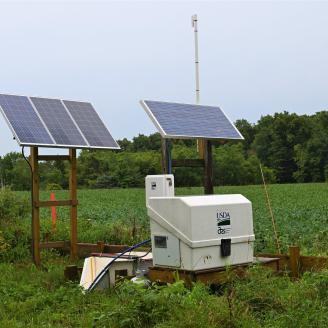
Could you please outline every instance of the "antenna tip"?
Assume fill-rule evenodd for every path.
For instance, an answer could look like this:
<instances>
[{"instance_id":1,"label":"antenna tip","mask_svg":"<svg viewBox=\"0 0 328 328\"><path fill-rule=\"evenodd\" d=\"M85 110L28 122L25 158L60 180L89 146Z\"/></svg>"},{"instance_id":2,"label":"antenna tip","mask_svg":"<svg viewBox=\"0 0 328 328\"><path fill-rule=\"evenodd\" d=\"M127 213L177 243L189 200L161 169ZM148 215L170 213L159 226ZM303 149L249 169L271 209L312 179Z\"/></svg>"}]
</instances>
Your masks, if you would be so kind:
<instances>
[{"instance_id":1,"label":"antenna tip","mask_svg":"<svg viewBox=\"0 0 328 328\"><path fill-rule=\"evenodd\" d=\"M197 14L193 14L195 15L192 15L191 19L192 23L192 27L194 27L194 24L197 20Z\"/></svg>"}]
</instances>

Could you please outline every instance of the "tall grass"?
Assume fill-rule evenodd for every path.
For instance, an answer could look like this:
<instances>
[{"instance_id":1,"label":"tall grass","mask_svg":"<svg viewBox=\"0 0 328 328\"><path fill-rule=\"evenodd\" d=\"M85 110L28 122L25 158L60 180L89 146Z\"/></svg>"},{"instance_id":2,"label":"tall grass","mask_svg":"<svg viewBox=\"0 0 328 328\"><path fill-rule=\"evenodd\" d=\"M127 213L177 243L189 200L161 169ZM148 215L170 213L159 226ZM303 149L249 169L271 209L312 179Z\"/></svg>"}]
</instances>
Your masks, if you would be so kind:
<instances>
[{"instance_id":1,"label":"tall grass","mask_svg":"<svg viewBox=\"0 0 328 328\"><path fill-rule=\"evenodd\" d=\"M115 328L176 327L282 327L314 327L319 328L328 326L328 271L306 273L299 281L292 281L286 276L275 276L268 270L256 266L250 269L243 280L232 276L228 283L218 288L196 284L189 290L180 281L168 286L153 286L147 290L126 282L112 290L83 295L77 284L66 282L63 276L63 270L69 259L48 251L42 255L43 265L41 270L36 269L30 262L30 209L28 193L15 193L5 190L0 196L0 327L111 327ZM144 191L140 189L124 190L84 190L79 192L79 241L94 241L103 240L110 243L131 243L147 238L149 234L148 221L144 204ZM300 185L272 185L269 190L284 249L294 242L302 247L302 252L318 255L328 253L328 207L326 201L328 194L327 184L304 184ZM253 205L257 251L274 251L274 242L269 215L266 206L263 191L260 186L216 188L217 193L241 193L251 200ZM52 233L50 211L42 209L41 214L42 237L56 240L67 239L69 235L69 209L58 208L57 231ZM177 189L177 194L198 194L202 192L200 188ZM68 198L66 191L57 191L57 199ZM49 193L44 192L41 199L49 199Z\"/></svg>"},{"instance_id":2,"label":"tall grass","mask_svg":"<svg viewBox=\"0 0 328 328\"><path fill-rule=\"evenodd\" d=\"M160 328L187 327L191 328L216 327L267 327L290 328L309 327L323 328L328 326L328 271L317 273L306 273L300 281L293 282L287 277L273 276L271 272L263 268L257 267L251 268L244 279L235 278L215 292L210 287L197 283L190 289L186 288L180 280L168 286L153 285L148 290L127 281L112 290L82 294L77 284L64 281L63 274L64 260L53 259L45 263L44 270L39 270L30 264L0 264L0 327L92 327L137 328L155 327Z\"/></svg>"}]
</instances>

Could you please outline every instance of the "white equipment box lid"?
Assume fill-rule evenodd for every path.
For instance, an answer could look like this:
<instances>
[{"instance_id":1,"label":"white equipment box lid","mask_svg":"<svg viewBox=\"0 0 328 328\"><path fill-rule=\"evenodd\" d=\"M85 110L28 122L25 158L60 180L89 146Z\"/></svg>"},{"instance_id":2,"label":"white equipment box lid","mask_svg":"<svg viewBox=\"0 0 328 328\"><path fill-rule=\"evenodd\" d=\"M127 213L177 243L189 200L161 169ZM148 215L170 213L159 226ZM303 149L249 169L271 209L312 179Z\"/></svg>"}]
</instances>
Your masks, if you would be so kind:
<instances>
[{"instance_id":1,"label":"white equipment box lid","mask_svg":"<svg viewBox=\"0 0 328 328\"><path fill-rule=\"evenodd\" d=\"M182 196L180 197L150 197L148 205L148 215L156 222L164 228L172 233L191 247L202 247L221 244L221 239L226 238L230 238L232 243L246 242L255 240L253 229L252 214L252 206L250 200L239 194L233 194L231 195Z\"/></svg>"}]
</instances>

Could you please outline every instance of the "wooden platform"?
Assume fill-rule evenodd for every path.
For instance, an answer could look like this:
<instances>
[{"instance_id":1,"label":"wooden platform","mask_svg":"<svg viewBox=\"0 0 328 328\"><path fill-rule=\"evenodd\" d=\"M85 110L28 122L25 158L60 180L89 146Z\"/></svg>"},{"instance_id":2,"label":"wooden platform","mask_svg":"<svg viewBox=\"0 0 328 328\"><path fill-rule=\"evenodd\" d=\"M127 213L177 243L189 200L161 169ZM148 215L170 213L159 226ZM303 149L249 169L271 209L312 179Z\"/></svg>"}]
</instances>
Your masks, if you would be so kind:
<instances>
[{"instance_id":1,"label":"wooden platform","mask_svg":"<svg viewBox=\"0 0 328 328\"><path fill-rule=\"evenodd\" d=\"M202 270L192 271L159 267L153 267L149 268L148 278L153 282L168 283L172 283L179 279L184 280L187 285L191 285L193 281L194 282L198 281L202 282L206 284L220 284L224 283L228 281L230 277L241 276L245 273L245 269L254 263L258 263L263 266L268 267L277 272L280 270L279 263L280 258L259 257L255 257L253 263L250 263L221 268L215 268Z\"/></svg>"},{"instance_id":2,"label":"wooden platform","mask_svg":"<svg viewBox=\"0 0 328 328\"><path fill-rule=\"evenodd\" d=\"M222 268L218 268L195 271L191 271L172 268L154 267L146 266L149 271L148 276L150 280L165 283L172 283L180 278L190 285L192 282L199 281L209 284L221 284L236 276L244 276L247 267L255 263L271 269L275 272L280 273L288 273L292 279L298 279L304 272L311 271L319 271L323 269L328 269L328 257L306 256L301 255L299 246L290 246L288 254L257 254L254 259L253 263ZM114 245L106 244L101 241L96 244L88 243L77 243L78 255L81 257L89 256L93 253L103 256L113 256L113 254L119 253L129 247L125 245ZM50 242L42 244L43 248L56 248L68 253L70 249L70 241L63 241L61 242ZM77 266L68 266L66 276L70 279L72 272L75 277L78 270Z\"/></svg>"},{"instance_id":3,"label":"wooden platform","mask_svg":"<svg viewBox=\"0 0 328 328\"><path fill-rule=\"evenodd\" d=\"M304 272L311 271L319 271L323 269L328 269L328 257L306 256L301 255L300 248L297 246L290 246L288 254L257 254L253 263L258 263L263 266L267 267L278 273L284 272L289 274L292 279L298 279ZM199 281L209 284L219 284L225 282L234 276L241 276L245 273L245 269L251 265L249 263L244 265L239 265L226 268L216 268L207 270L195 271L191 271L154 267L150 268L149 275L149 280L170 283L176 281L178 277L190 285L192 282Z\"/></svg>"}]
</instances>

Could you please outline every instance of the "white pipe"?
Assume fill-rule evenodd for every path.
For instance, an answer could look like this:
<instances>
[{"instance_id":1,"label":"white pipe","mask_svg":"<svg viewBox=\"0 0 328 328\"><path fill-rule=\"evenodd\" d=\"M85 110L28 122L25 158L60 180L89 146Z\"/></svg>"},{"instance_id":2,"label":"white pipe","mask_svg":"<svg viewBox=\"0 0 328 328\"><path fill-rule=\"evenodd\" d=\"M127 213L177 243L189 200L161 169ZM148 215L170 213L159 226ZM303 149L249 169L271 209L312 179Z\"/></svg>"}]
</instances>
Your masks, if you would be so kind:
<instances>
[{"instance_id":1,"label":"white pipe","mask_svg":"<svg viewBox=\"0 0 328 328\"><path fill-rule=\"evenodd\" d=\"M197 16L196 14L191 17L192 21L192 26L194 29L194 33L195 53L195 68L196 92L196 104L199 104L200 100L200 92L199 71L199 63L198 42L198 21ZM201 158L204 158L204 141L198 138L197 143L197 150L199 153Z\"/></svg>"},{"instance_id":2,"label":"white pipe","mask_svg":"<svg viewBox=\"0 0 328 328\"><path fill-rule=\"evenodd\" d=\"M192 16L192 27L194 28L194 32L195 50L195 69L196 89L196 104L199 104L200 100L200 95L199 76L199 63L198 44L198 23L197 16L196 14Z\"/></svg>"}]
</instances>

